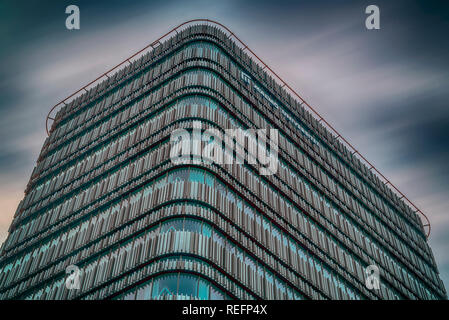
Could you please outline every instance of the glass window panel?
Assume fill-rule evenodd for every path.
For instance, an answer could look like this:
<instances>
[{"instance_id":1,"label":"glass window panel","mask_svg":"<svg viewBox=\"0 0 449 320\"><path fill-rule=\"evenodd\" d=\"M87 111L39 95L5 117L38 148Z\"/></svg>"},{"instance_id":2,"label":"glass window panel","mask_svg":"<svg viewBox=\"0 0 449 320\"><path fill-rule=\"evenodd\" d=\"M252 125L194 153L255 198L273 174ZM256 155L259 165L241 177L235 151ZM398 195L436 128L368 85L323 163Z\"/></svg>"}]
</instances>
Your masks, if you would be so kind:
<instances>
[{"instance_id":1,"label":"glass window panel","mask_svg":"<svg viewBox=\"0 0 449 320\"><path fill-rule=\"evenodd\" d=\"M203 223L202 230L202 234L208 237L211 237L212 235L212 228L209 224L205 223Z\"/></svg>"},{"instance_id":2,"label":"glass window panel","mask_svg":"<svg viewBox=\"0 0 449 320\"><path fill-rule=\"evenodd\" d=\"M190 181L195 182L204 183L204 171L199 170L195 169L191 169L190 172Z\"/></svg>"},{"instance_id":3,"label":"glass window panel","mask_svg":"<svg viewBox=\"0 0 449 320\"><path fill-rule=\"evenodd\" d=\"M223 293L219 291L215 288L211 286L210 295L210 300L224 300L225 298L224 294Z\"/></svg>"},{"instance_id":4,"label":"glass window panel","mask_svg":"<svg viewBox=\"0 0 449 320\"><path fill-rule=\"evenodd\" d=\"M210 286L208 282L200 278L199 281L198 294L198 298L201 299L205 299L205 300L209 299L209 290Z\"/></svg>"},{"instance_id":5,"label":"glass window panel","mask_svg":"<svg viewBox=\"0 0 449 320\"><path fill-rule=\"evenodd\" d=\"M183 219L175 219L173 220L169 220L162 223L161 228L161 233L169 231L179 231L183 230Z\"/></svg>"},{"instance_id":6,"label":"glass window panel","mask_svg":"<svg viewBox=\"0 0 449 320\"><path fill-rule=\"evenodd\" d=\"M154 280L153 291L153 295L152 293L153 298L159 298L164 296L176 294L177 290L177 281L178 275L176 274L168 274Z\"/></svg>"},{"instance_id":7,"label":"glass window panel","mask_svg":"<svg viewBox=\"0 0 449 320\"><path fill-rule=\"evenodd\" d=\"M186 219L185 221L184 230L187 231L201 233L201 221L192 219Z\"/></svg>"},{"instance_id":8,"label":"glass window panel","mask_svg":"<svg viewBox=\"0 0 449 320\"><path fill-rule=\"evenodd\" d=\"M181 274L179 280L179 287L178 294L182 294L184 295L197 297L198 278L199 277L187 274Z\"/></svg>"}]
</instances>

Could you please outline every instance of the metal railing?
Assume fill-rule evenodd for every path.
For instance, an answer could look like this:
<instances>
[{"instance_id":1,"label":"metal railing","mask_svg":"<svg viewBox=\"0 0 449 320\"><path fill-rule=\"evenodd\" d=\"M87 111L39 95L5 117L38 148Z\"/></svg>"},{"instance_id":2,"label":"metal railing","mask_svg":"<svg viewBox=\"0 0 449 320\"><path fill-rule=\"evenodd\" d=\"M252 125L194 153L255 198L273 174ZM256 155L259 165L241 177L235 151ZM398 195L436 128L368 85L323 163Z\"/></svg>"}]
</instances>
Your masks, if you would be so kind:
<instances>
[{"instance_id":1,"label":"metal railing","mask_svg":"<svg viewBox=\"0 0 449 320\"><path fill-rule=\"evenodd\" d=\"M46 118L46 126L47 136L49 133L50 121L54 121L54 116L59 108L67 104L68 100L77 97L80 93L87 92L88 87L92 87L109 78L108 74L119 70L125 63L131 63L131 59L141 57L146 52L152 50L162 43L161 41L177 33L179 29L189 24L201 23L214 25L221 27L228 36L235 39L237 43L241 45L243 51L246 51L263 66L262 70L268 72L282 83L281 88L285 88L299 100L304 105L314 113L320 123L324 123L326 127L336 135L336 139L342 142L352 151L352 155L357 154L360 159L362 159L370 170L374 170L382 179L385 185L390 185L399 195L400 200L404 199L409 205L415 209L415 213L419 213L424 220L423 227L427 228L426 237L429 238L431 230L430 219L388 179L350 143L328 122L310 105L288 84L275 72L251 49L227 27L219 22L208 19L194 19L185 22L177 26L123 61L110 69L75 92L62 100L51 108Z\"/></svg>"}]
</instances>

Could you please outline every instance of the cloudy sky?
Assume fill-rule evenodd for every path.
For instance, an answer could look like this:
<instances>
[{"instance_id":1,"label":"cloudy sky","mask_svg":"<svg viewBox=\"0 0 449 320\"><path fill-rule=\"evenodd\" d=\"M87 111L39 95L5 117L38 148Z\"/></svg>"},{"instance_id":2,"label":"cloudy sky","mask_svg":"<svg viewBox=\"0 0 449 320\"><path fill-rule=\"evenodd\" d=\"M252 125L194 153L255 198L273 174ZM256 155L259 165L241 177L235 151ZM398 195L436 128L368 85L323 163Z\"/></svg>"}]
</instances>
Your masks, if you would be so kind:
<instances>
[{"instance_id":1,"label":"cloudy sky","mask_svg":"<svg viewBox=\"0 0 449 320\"><path fill-rule=\"evenodd\" d=\"M443 1L280 1L212 1L117 1L69 1L1 0L0 5L0 166L0 243L5 240L10 222L27 183L45 137L45 117L51 106L175 26L189 19L206 18L217 20L228 26L296 90L431 218L432 228L431 243L445 286L449 286L449 84L449 10ZM79 5L81 13L81 29L69 31L65 27L65 7L71 4ZM364 9L372 3L380 7L380 30L366 30Z\"/></svg>"}]
</instances>

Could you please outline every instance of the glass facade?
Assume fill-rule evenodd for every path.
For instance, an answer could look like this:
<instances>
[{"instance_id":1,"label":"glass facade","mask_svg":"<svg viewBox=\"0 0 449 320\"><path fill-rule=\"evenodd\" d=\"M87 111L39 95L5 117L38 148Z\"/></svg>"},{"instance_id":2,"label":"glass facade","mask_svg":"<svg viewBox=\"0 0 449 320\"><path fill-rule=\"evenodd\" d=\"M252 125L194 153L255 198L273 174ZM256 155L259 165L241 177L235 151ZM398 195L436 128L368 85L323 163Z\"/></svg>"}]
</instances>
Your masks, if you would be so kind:
<instances>
[{"instance_id":1,"label":"glass facade","mask_svg":"<svg viewBox=\"0 0 449 320\"><path fill-rule=\"evenodd\" d=\"M61 109L45 142L0 254L0 299L295 299L443 299L447 297L419 217L356 158L352 155L298 103L218 29L200 25L187 28L149 53ZM175 164L170 161L170 134L177 129L193 130L195 123L222 131L227 129L276 128L279 132L279 167L275 175L260 175L255 164L221 164L199 161L189 164ZM380 288L374 290L367 288L365 269L372 264L380 271ZM80 268L80 289L68 289L66 268L72 264ZM228 157L245 157L237 151ZM242 145L240 149L251 153L248 146Z\"/></svg>"}]
</instances>

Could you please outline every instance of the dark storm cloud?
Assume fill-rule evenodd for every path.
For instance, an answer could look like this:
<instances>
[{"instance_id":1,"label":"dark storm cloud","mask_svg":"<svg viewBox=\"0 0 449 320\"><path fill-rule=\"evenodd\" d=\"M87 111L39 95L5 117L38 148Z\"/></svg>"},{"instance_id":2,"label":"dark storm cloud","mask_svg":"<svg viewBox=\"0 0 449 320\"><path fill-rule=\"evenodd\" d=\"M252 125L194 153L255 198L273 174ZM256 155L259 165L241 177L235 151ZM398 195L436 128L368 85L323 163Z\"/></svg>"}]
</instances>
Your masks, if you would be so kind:
<instances>
[{"instance_id":1,"label":"dark storm cloud","mask_svg":"<svg viewBox=\"0 0 449 320\"><path fill-rule=\"evenodd\" d=\"M227 25L294 87L359 149L430 216L434 228L430 241L445 283L449 284L449 216L446 212L449 205L449 40L449 11L444 1L208 1L114 1L4 1L0 2L0 136L0 243L4 237L16 204L20 199L45 137L44 121L48 109L58 101L181 22L200 17L215 19ZM65 7L70 4L78 4L81 11L81 28L78 32L65 30ZM381 9L381 30L366 31L364 7L376 3Z\"/></svg>"}]
</instances>

